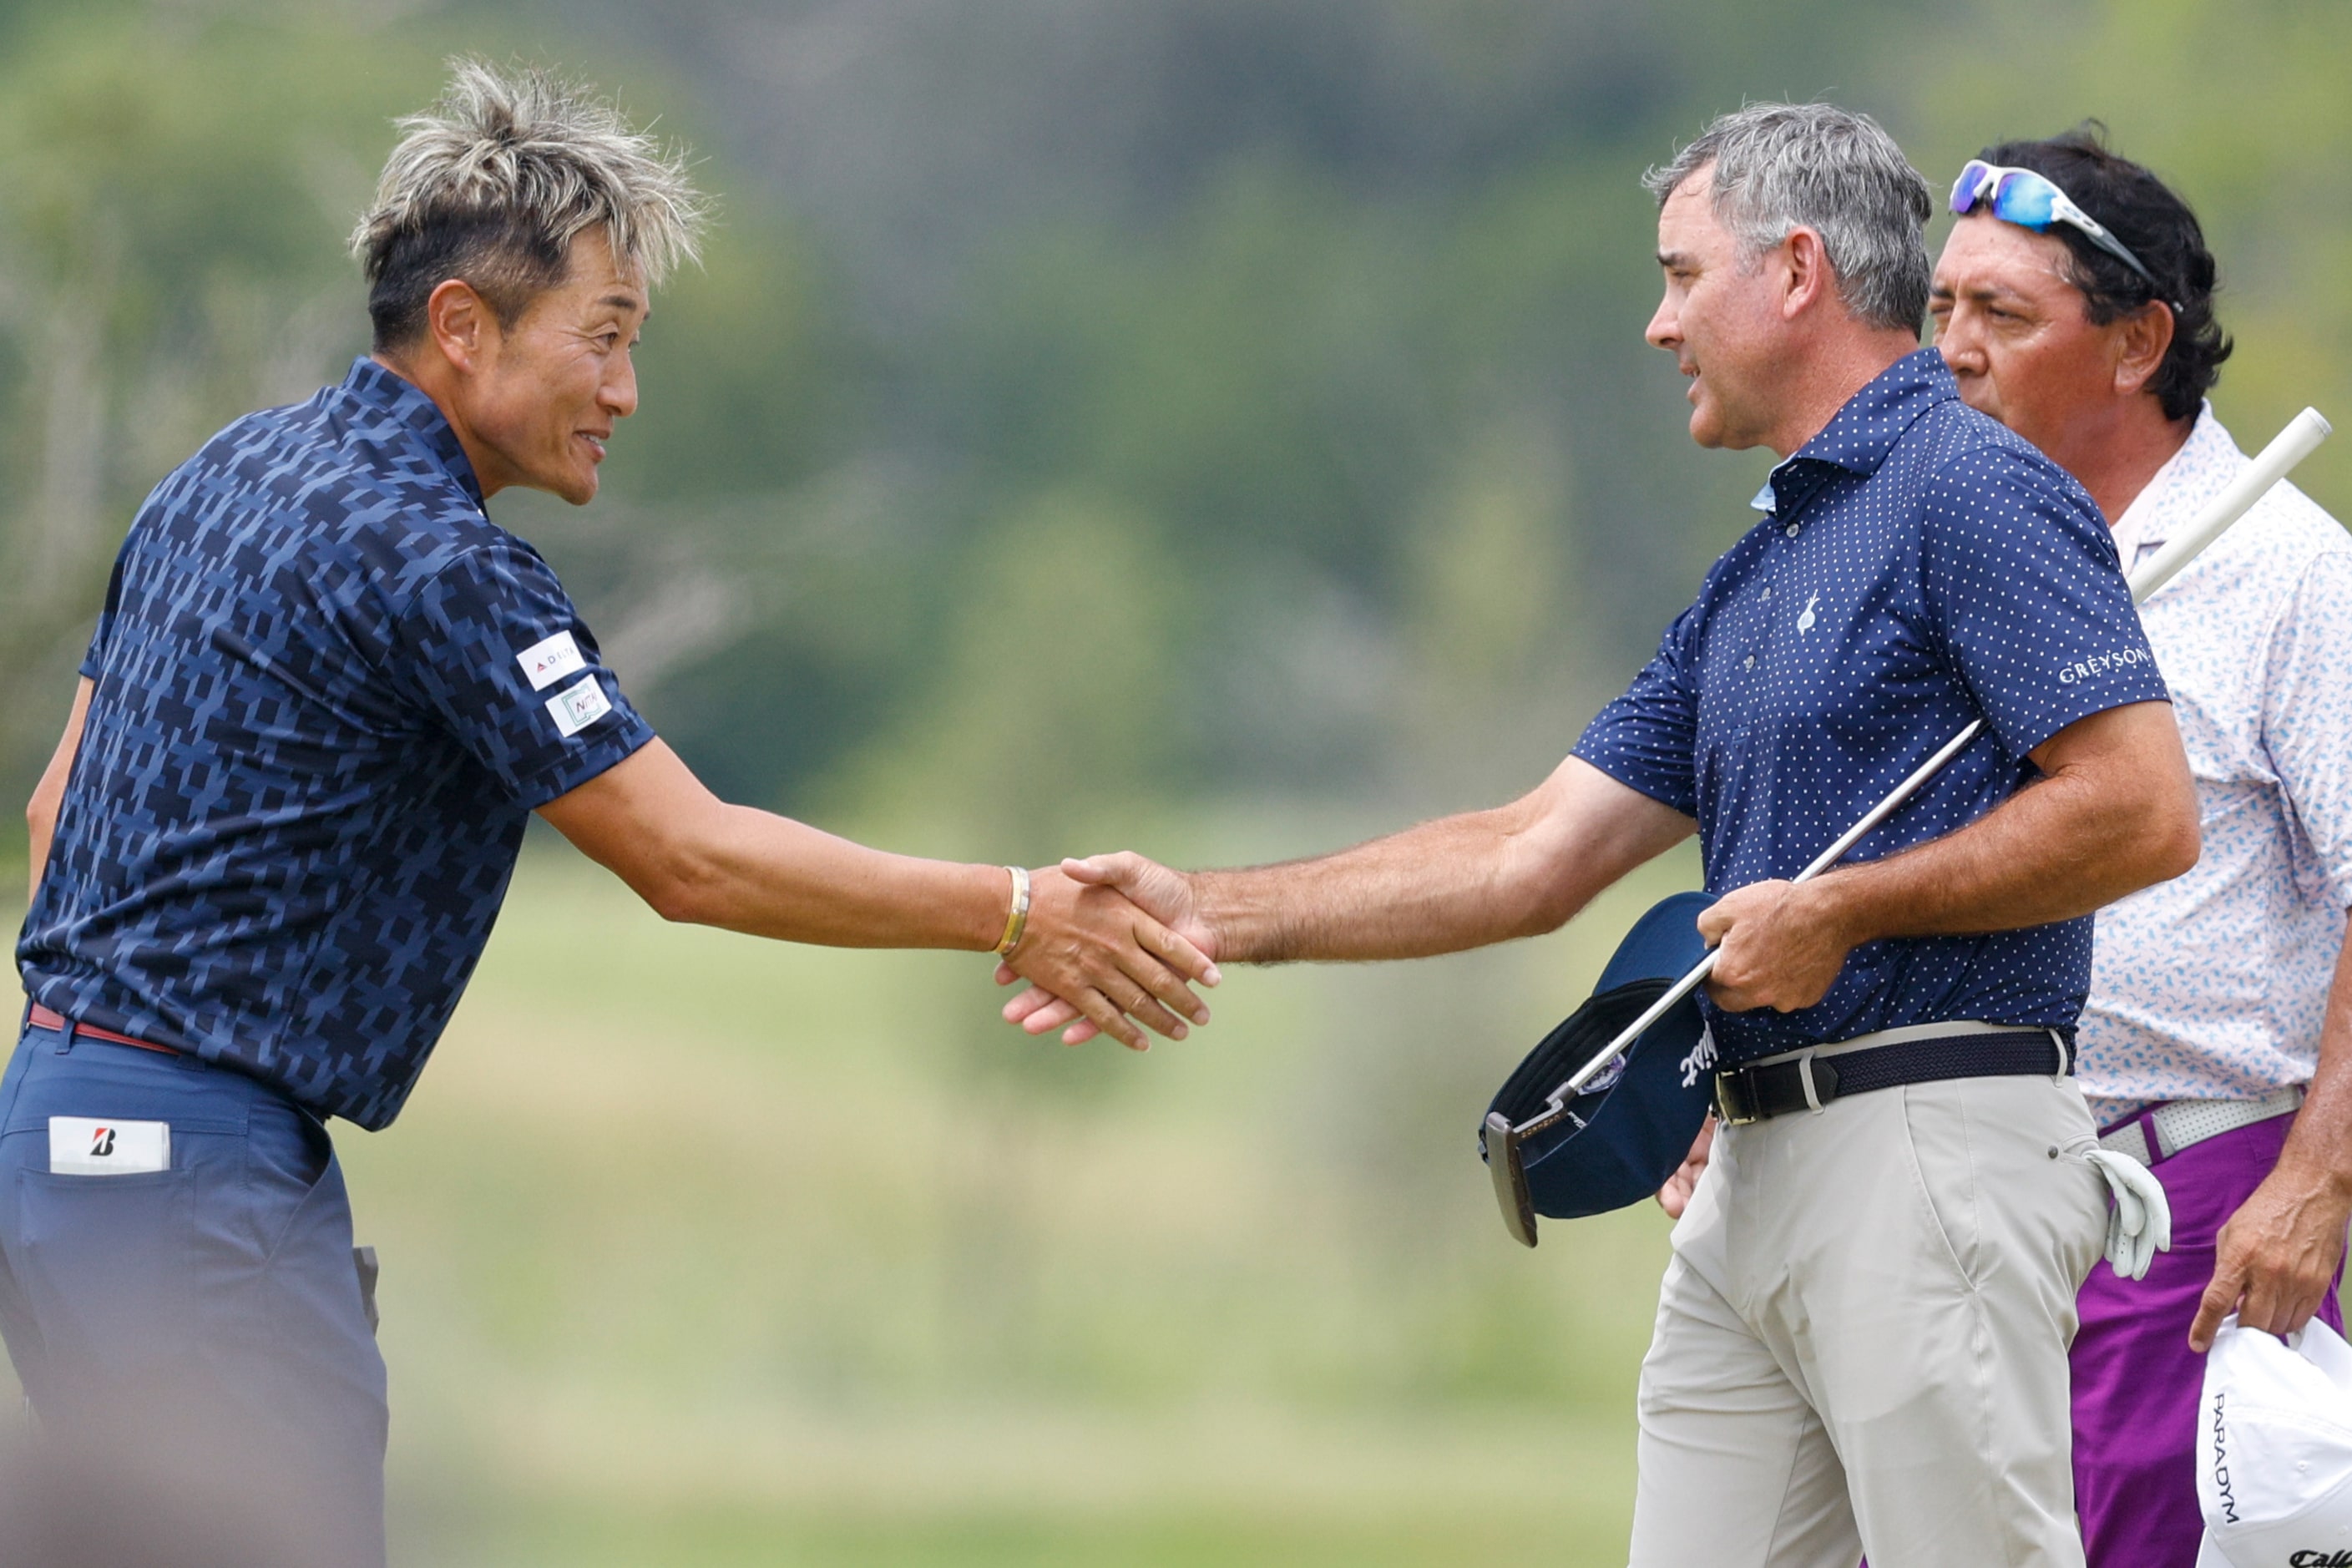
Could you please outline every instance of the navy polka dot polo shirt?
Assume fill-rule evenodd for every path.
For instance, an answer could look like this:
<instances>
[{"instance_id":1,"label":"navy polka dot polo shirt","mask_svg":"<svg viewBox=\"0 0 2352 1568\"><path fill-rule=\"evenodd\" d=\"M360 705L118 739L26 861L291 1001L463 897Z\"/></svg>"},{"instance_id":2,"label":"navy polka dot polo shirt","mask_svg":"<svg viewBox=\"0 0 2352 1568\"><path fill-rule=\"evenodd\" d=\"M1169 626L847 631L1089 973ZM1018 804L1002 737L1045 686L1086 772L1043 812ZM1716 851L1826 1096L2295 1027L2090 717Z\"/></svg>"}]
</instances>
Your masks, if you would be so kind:
<instances>
[{"instance_id":1,"label":"navy polka dot polo shirt","mask_svg":"<svg viewBox=\"0 0 2352 1568\"><path fill-rule=\"evenodd\" d=\"M1583 733L1575 753L1627 785L1697 818L1709 891L1794 875L1944 742L1978 717L1988 730L1902 810L1858 845L1848 860L1879 858L1949 833L1983 815L2036 774L2026 753L2072 722L2113 707L2168 699L2102 518L2080 485L2019 436L1962 405L1941 355L1927 348L1897 362L1848 402L1827 427L1771 473L1769 516L1713 565L1696 601L1667 630L1656 657ZM1800 1013L1706 1011L1725 1059L1735 1061L1906 1025L1967 1019L2072 1029L2088 988L2093 921L2089 918L1983 936L1886 940L1855 949L1824 1000Z\"/></svg>"}]
</instances>

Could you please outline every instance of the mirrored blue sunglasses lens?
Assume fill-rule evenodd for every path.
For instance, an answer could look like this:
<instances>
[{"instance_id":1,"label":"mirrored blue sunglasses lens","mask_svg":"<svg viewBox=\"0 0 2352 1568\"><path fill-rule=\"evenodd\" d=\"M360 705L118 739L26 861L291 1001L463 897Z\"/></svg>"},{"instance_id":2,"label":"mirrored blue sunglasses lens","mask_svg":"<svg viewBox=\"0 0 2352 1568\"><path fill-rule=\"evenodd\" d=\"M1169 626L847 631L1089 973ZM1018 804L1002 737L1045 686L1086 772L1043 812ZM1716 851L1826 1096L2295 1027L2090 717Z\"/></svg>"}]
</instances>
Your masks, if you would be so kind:
<instances>
[{"instance_id":1,"label":"mirrored blue sunglasses lens","mask_svg":"<svg viewBox=\"0 0 2352 1568\"><path fill-rule=\"evenodd\" d=\"M2010 174L1993 194L1992 212L2003 221L2035 229L2046 229L2054 219L2058 192L2048 181L2030 173Z\"/></svg>"},{"instance_id":2,"label":"mirrored blue sunglasses lens","mask_svg":"<svg viewBox=\"0 0 2352 1568\"><path fill-rule=\"evenodd\" d=\"M1990 167L1979 160L1971 160L1963 169L1953 185L1948 201L1949 209L1956 214L1965 215L1971 211L1981 197L1986 184L1990 176Z\"/></svg>"}]
</instances>

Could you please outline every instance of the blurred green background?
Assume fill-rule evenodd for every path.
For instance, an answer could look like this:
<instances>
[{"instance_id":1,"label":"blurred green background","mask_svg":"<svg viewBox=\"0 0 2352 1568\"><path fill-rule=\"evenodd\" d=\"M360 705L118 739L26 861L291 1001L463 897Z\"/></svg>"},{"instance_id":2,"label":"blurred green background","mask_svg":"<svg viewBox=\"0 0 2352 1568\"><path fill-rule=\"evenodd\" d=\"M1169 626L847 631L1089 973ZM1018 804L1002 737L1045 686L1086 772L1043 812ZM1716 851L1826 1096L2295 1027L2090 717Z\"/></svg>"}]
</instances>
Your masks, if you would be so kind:
<instances>
[{"instance_id":1,"label":"blurred green background","mask_svg":"<svg viewBox=\"0 0 2352 1568\"><path fill-rule=\"evenodd\" d=\"M1188 864L1290 856L1523 790L1554 763L1738 530L1768 457L1696 452L1670 363L1640 342L1656 288L1643 169L1743 99L1828 97L1880 116L1937 186L1980 144L2098 118L2197 204L2223 265L2225 321L2240 337L2215 402L2249 447L2305 403L2352 415L2352 18L2337 0L1948 0L1936 5L1779 0L557 0L493 5L427 0L0 0L0 795L22 799L55 737L110 556L142 494L217 426L252 406L304 396L365 344L359 280L341 245L394 135L460 49L563 67L695 147L724 211L707 261L661 297L639 358L644 394L590 509L502 496L493 511L555 561L641 708L720 791L898 847L998 860L1128 846ZM1678 858L1546 942L1408 967L1235 973L1211 1031L1144 1058L1034 1044L999 1026L980 961L807 952L665 926L559 845L535 842L474 991L397 1129L342 1139L363 1234L383 1251L397 1554L414 1563L1357 1564L1622 1561L1631 1489L1631 1394L1664 1247L1654 1213L1553 1228L1532 1256L1504 1239L1470 1142L1478 1110L1517 1051L1576 1000L1633 910L1696 873ZM2337 443L2298 476L2325 502L2352 504L2352 447Z\"/></svg>"}]
</instances>

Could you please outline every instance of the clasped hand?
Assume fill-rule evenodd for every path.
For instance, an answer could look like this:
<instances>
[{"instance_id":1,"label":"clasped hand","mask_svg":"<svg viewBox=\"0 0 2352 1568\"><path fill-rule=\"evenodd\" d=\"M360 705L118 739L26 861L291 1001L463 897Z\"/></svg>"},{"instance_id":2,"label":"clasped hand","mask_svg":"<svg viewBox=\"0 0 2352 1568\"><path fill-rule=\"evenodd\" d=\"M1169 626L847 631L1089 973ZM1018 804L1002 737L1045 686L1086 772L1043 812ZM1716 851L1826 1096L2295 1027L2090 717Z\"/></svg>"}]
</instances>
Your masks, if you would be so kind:
<instances>
[{"instance_id":1,"label":"clasped hand","mask_svg":"<svg viewBox=\"0 0 2352 1568\"><path fill-rule=\"evenodd\" d=\"M1105 1032L1136 1051L1150 1048L1141 1025L1172 1040L1186 1037L1187 1024L1206 1025L1210 1011L1187 982L1213 986L1222 978L1202 943L1130 886L1092 862L1065 862L1063 868L1034 872L1026 931L996 972L999 984L1025 978L1033 987L1008 1004L1003 1016L1034 1034L1069 1024L1064 1039L1073 1046ZM1166 879L1176 875L1151 866Z\"/></svg>"},{"instance_id":2,"label":"clasped hand","mask_svg":"<svg viewBox=\"0 0 2352 1568\"><path fill-rule=\"evenodd\" d=\"M1196 963L1176 964L1190 977L1212 987L1220 983L1213 938L1199 916L1190 883L1179 873L1130 852L1082 859L1066 859L1056 870L1037 872L1037 889L1076 889L1076 900L1126 910L1136 927L1162 932L1171 948ZM1118 1005L1097 986L1091 998L1081 982L1071 983L1028 962L1038 917L1033 908L1031 934L996 972L1000 985L1026 978L1032 985L1004 1005L1002 1016L1034 1037L1061 1026L1066 1045L1082 1045L1099 1033L1109 1033L1135 1049L1148 1049L1148 1042L1124 1015L1129 1012L1170 1038L1182 1039L1185 1027L1160 1006L1141 1013L1135 1005ZM1209 1009L1180 982L1175 982L1176 996L1156 985L1139 1004L1190 1002L1182 1010L1196 1025L1209 1022Z\"/></svg>"}]
</instances>

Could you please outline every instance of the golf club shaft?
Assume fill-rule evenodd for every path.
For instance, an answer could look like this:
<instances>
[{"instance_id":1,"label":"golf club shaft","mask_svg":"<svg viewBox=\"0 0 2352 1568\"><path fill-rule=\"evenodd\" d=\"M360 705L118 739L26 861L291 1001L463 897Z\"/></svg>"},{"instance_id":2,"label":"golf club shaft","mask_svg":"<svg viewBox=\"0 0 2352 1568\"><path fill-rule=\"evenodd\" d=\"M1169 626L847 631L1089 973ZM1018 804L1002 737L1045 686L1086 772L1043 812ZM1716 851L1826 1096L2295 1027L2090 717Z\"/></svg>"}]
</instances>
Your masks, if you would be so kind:
<instances>
[{"instance_id":1,"label":"golf club shaft","mask_svg":"<svg viewBox=\"0 0 2352 1568\"><path fill-rule=\"evenodd\" d=\"M2245 513L2332 432L2332 426L2315 409L2305 407L2266 446L2189 527L2178 533L2128 577L2134 604L2144 602ZM1972 721L1892 790L1883 800L1790 880L1803 883L1834 865L1858 842L1885 821L1981 731L1984 720ZM1563 1105L1713 973L1720 950L1712 951L1549 1096L1550 1110Z\"/></svg>"},{"instance_id":2,"label":"golf club shaft","mask_svg":"<svg viewBox=\"0 0 2352 1568\"><path fill-rule=\"evenodd\" d=\"M1791 879L1793 884L1810 880L1835 864L1848 850L1896 810L1982 730L1983 720L1973 721L1898 784L1870 811ZM1612 1060L1706 978L1715 966L1720 950L1711 949L1701 961L1622 1031L1619 1036L1566 1081L1558 1099L1563 1100L1578 1092Z\"/></svg>"}]
</instances>

